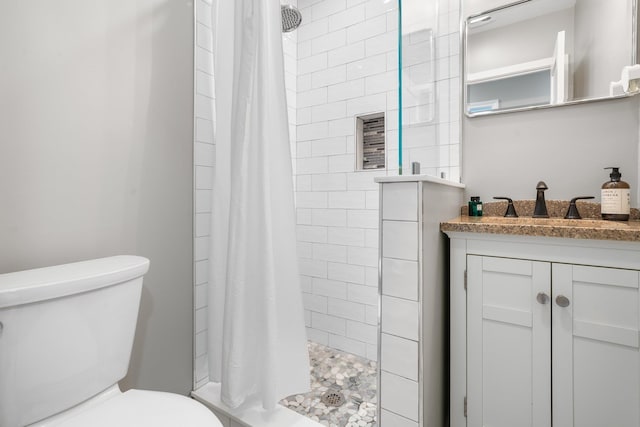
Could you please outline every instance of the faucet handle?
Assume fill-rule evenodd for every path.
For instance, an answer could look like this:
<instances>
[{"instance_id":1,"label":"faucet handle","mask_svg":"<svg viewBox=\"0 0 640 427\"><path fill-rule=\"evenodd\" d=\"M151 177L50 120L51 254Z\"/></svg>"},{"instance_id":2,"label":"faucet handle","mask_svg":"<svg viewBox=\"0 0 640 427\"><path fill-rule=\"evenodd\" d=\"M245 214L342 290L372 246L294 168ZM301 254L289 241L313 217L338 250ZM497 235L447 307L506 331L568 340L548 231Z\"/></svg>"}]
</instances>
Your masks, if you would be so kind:
<instances>
[{"instance_id":1,"label":"faucet handle","mask_svg":"<svg viewBox=\"0 0 640 427\"><path fill-rule=\"evenodd\" d=\"M518 215L516 212L512 199L508 197L495 197L494 195L493 199L500 200L507 200L508 202L507 210L505 214L504 213L504 217L518 217Z\"/></svg>"},{"instance_id":2,"label":"faucet handle","mask_svg":"<svg viewBox=\"0 0 640 427\"><path fill-rule=\"evenodd\" d=\"M594 196L579 196L581 197L576 197L572 199L571 199L568 210L564 218L567 219L580 219L582 218L578 211L576 203L577 199L578 200L594 199Z\"/></svg>"}]
</instances>

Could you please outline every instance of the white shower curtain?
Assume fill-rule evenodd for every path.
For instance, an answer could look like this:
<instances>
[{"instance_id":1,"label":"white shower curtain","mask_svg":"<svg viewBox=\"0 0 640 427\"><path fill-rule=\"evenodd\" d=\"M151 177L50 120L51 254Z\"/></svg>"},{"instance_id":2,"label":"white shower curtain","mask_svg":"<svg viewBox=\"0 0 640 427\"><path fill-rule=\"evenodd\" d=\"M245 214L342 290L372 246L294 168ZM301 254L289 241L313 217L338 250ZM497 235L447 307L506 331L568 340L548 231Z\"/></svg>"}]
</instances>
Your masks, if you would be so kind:
<instances>
[{"instance_id":1,"label":"white shower curtain","mask_svg":"<svg viewBox=\"0 0 640 427\"><path fill-rule=\"evenodd\" d=\"M301 293L297 263L292 175L284 78L280 7L279 0L219 0L214 16L216 115L216 151L211 242L208 341L209 374L212 381L221 383L223 402L232 407L240 406L249 396L258 395L264 408L271 409L285 396L309 391L309 368Z\"/></svg>"}]
</instances>

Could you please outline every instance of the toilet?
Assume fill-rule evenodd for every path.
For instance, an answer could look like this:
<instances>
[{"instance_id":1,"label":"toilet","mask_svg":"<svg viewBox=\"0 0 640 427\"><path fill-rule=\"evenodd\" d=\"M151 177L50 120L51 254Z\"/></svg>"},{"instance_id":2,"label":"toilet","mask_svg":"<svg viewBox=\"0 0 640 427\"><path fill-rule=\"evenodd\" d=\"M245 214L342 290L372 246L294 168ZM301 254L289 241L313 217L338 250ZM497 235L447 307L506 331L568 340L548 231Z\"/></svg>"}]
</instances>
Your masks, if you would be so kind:
<instances>
[{"instance_id":1,"label":"toilet","mask_svg":"<svg viewBox=\"0 0 640 427\"><path fill-rule=\"evenodd\" d=\"M121 391L117 384L127 373L136 326L143 278L149 267L149 259L135 256L116 256L99 259L0 275L0 427L222 427L220 421L203 405L187 397L170 393L139 390Z\"/></svg>"}]
</instances>

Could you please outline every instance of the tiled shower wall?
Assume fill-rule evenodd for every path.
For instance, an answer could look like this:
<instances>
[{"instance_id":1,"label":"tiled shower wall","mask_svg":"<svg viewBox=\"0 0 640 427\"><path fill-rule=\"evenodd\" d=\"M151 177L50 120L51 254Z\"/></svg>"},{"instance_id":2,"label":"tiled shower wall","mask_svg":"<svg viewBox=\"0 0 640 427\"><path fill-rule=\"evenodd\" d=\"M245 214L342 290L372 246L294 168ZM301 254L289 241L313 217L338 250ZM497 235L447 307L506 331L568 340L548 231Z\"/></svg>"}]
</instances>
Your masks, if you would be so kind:
<instances>
[{"instance_id":1,"label":"tiled shower wall","mask_svg":"<svg viewBox=\"0 0 640 427\"><path fill-rule=\"evenodd\" d=\"M397 174L398 121L397 64L398 25L397 2L381 0L298 0L304 21L298 32L296 195L299 253L308 336L311 340L372 359L377 357L377 332L378 186L372 181L376 175ZM432 74L429 90L436 91L431 103L422 107L429 109L430 120L412 123L404 132L404 169L406 174L411 161L421 161L423 173L459 181L459 1L441 0L434 10L434 29L428 32L435 38L428 45L427 58L434 49L435 62L429 68ZM387 171L355 171L355 116L375 112L386 112ZM405 58L416 61L410 45L413 40L405 34ZM402 3L407 13L412 2L407 0ZM417 47L424 37L414 37Z\"/></svg>"},{"instance_id":2,"label":"tiled shower wall","mask_svg":"<svg viewBox=\"0 0 640 427\"><path fill-rule=\"evenodd\" d=\"M194 346L194 390L209 382L207 363L207 290L212 188L215 154L214 124L215 104L213 61L213 33L212 10L216 4L216 0L196 0L195 15L195 68L194 149L194 189L195 193L194 262L195 278L194 301L194 331L195 335ZM291 153L295 159L296 137L296 66L297 32L292 32L283 35L285 82L288 107L290 138ZM296 0L288 3L296 5Z\"/></svg>"}]
</instances>

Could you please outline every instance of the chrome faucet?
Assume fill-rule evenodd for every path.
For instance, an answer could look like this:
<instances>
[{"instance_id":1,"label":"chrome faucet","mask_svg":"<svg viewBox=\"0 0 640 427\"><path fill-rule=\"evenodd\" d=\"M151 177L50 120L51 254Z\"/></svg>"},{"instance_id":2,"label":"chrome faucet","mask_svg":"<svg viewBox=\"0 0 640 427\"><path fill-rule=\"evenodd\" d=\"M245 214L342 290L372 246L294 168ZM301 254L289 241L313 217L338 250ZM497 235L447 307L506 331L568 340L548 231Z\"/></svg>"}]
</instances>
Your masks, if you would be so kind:
<instances>
[{"instance_id":1,"label":"chrome faucet","mask_svg":"<svg viewBox=\"0 0 640 427\"><path fill-rule=\"evenodd\" d=\"M549 218L548 214L545 200L544 191L548 189L547 184L540 180L536 187L537 192L536 201L533 218Z\"/></svg>"}]
</instances>

